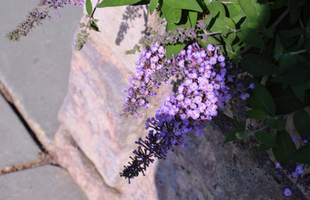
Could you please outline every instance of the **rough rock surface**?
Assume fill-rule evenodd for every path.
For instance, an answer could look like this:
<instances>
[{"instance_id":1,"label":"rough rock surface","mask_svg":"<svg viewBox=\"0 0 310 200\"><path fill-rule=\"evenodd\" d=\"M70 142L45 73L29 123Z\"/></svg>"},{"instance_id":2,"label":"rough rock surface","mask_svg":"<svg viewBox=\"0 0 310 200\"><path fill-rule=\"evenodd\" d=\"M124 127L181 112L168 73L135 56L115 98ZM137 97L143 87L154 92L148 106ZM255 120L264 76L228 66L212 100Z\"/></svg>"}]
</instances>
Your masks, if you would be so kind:
<instances>
[{"instance_id":1,"label":"rough rock surface","mask_svg":"<svg viewBox=\"0 0 310 200\"><path fill-rule=\"evenodd\" d=\"M130 49L139 40L141 33L145 29L144 25L145 19L142 15L147 11L144 9L138 9L135 20L127 21L120 17L120 13L128 13L131 8L121 7L99 9L96 16L99 20L99 26L101 33L91 33L89 40L81 52L74 51L71 66L68 94L59 113L58 118L62 125L56 135L55 141L59 164L66 168L91 200L118 199L214 199L274 199L281 195L277 182L281 181L277 175L274 164L266 154L254 160L250 158L242 146L232 143L223 145L224 138L233 127L231 119L224 115L218 117L205 128L205 136L199 137L189 134L187 140L189 148L180 150L176 149L174 153L169 153L167 161L156 161L148 170L145 177L141 176L132 180L131 185L119 177L119 173L130 158L128 157L135 147L134 141L145 134L144 123L147 116L151 117L165 96L171 91L172 87L168 86L162 89L153 101L154 105L150 108L142 119L125 118L119 116L122 112L123 100L125 96L123 92L128 86L129 76L133 73L135 68L134 64L139 55L125 56L124 51ZM130 26L122 33L120 27L126 27L126 23Z\"/></svg>"}]
</instances>

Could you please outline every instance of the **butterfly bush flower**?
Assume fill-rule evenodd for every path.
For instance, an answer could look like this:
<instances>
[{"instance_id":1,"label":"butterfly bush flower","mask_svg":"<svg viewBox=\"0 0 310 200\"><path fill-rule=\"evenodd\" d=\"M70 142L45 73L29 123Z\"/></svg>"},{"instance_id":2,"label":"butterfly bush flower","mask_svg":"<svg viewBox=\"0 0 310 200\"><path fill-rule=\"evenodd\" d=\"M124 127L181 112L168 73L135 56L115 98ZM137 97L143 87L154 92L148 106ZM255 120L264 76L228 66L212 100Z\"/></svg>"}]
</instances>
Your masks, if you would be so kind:
<instances>
[{"instance_id":1,"label":"butterfly bush flower","mask_svg":"<svg viewBox=\"0 0 310 200\"><path fill-rule=\"evenodd\" d=\"M289 188L285 188L284 192L284 196L288 197L289 196L293 195L292 194L291 190Z\"/></svg>"},{"instance_id":2,"label":"butterfly bush flower","mask_svg":"<svg viewBox=\"0 0 310 200\"><path fill-rule=\"evenodd\" d=\"M42 25L42 21L46 19L50 19L51 17L49 14L49 10L47 9L52 9L56 10L56 17L60 17L59 11L58 8L63 8L64 5L73 3L74 6L79 5L79 6L83 6L84 5L84 1L80 0L40 0L40 3L37 5L41 7L45 7L43 11L39 11L38 7L34 9L26 16L26 20L25 20L18 25L15 29L7 34L6 37L8 40L19 41L20 37L23 36L27 36L32 29L33 29L37 26Z\"/></svg>"},{"instance_id":3,"label":"butterfly bush flower","mask_svg":"<svg viewBox=\"0 0 310 200\"><path fill-rule=\"evenodd\" d=\"M198 43L193 43L171 60L166 62L160 59L155 59L158 49L164 49L157 43L151 47L151 51L147 50L143 51L139 61L136 63L138 66L138 71L133 79L140 84L133 83L126 92L129 96L125 100L125 114L140 114L136 112L143 101L143 105L151 95L145 95L144 91L155 94L155 89L160 86L160 82L179 72L184 77L184 81L178 88L177 93L170 93L157 111L155 117L146 121L146 129L151 129L145 140L139 139L136 143L139 149L134 151L135 157L130 157L131 161L128 166L124 166L124 170L119 175L128 179L129 181L141 172L144 173L149 163L153 162L155 157L159 159L165 159L167 151L174 146L181 148L186 147L185 138L187 133L194 131L197 136L205 135L202 130L205 126L205 121L210 120L217 115L219 109L223 107L231 98L229 86L226 84L233 81L227 80L227 70L220 64L225 61L225 57L217 54L218 48L208 45L206 50L200 47ZM152 65L160 63L165 71L169 71L169 75L167 72L162 80L154 78L151 74L158 73L164 73L159 71L150 71ZM145 82L145 77L149 78L150 82Z\"/></svg>"}]
</instances>

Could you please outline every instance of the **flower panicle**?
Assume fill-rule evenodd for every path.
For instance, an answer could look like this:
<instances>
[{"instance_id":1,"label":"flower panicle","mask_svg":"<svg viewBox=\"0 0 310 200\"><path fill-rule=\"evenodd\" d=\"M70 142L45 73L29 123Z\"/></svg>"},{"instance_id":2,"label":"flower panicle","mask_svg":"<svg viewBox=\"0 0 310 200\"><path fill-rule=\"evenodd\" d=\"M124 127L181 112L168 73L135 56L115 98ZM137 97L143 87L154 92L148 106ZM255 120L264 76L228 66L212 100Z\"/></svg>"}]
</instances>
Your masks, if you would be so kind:
<instances>
[{"instance_id":1,"label":"flower panicle","mask_svg":"<svg viewBox=\"0 0 310 200\"><path fill-rule=\"evenodd\" d=\"M64 5L72 3L75 7L77 5L82 6L84 5L84 1L78 0L40 0L40 2L37 6L46 6L44 10L39 12L39 8L35 8L31 11L27 15L25 20L20 23L15 29L5 35L8 40L15 41L19 41L21 36L26 36L36 27L40 25L42 25L42 21L46 19L50 19L51 17L49 13L48 9L55 9L57 14L57 17L61 17L59 13L58 8L63 8Z\"/></svg>"}]
</instances>

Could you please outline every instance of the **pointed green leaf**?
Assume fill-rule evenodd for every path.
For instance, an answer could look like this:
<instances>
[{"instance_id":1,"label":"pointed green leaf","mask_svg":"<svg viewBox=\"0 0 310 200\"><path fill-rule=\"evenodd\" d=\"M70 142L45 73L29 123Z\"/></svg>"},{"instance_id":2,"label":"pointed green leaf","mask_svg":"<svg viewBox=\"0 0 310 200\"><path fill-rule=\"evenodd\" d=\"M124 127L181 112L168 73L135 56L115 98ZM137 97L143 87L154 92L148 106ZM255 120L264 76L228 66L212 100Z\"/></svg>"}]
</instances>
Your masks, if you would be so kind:
<instances>
[{"instance_id":1,"label":"pointed green leaf","mask_svg":"<svg viewBox=\"0 0 310 200\"><path fill-rule=\"evenodd\" d=\"M211 28L210 26L210 31L213 32L221 31L221 34L224 35L228 33L230 31L235 28L234 25L233 21L228 18L224 18L224 19L217 18L212 26Z\"/></svg>"},{"instance_id":2,"label":"pointed green leaf","mask_svg":"<svg viewBox=\"0 0 310 200\"><path fill-rule=\"evenodd\" d=\"M258 55L252 54L247 54L242 58L241 63L242 68L251 74L255 76L270 75L282 73L283 71L278 67L265 58Z\"/></svg>"},{"instance_id":3,"label":"pointed green leaf","mask_svg":"<svg viewBox=\"0 0 310 200\"><path fill-rule=\"evenodd\" d=\"M265 49L265 45L263 40L260 35L256 30L252 29L251 29L245 25L244 24L241 28L241 29L237 34L238 37L245 43L249 45L263 49Z\"/></svg>"},{"instance_id":4,"label":"pointed green leaf","mask_svg":"<svg viewBox=\"0 0 310 200\"><path fill-rule=\"evenodd\" d=\"M198 13L193 11L190 11L182 10L182 14L181 19L177 24L169 24L169 22L166 26L166 31L172 30L171 31L175 30L179 28L191 28L195 27L197 20Z\"/></svg>"},{"instance_id":5,"label":"pointed green leaf","mask_svg":"<svg viewBox=\"0 0 310 200\"><path fill-rule=\"evenodd\" d=\"M152 16L154 10L155 10L158 4L158 0L151 0L150 3L148 10Z\"/></svg>"},{"instance_id":6,"label":"pointed green leaf","mask_svg":"<svg viewBox=\"0 0 310 200\"><path fill-rule=\"evenodd\" d=\"M268 116L269 115L262 110L258 109L253 109L246 112L246 114L250 117L257 120L263 120L267 118Z\"/></svg>"},{"instance_id":7,"label":"pointed green leaf","mask_svg":"<svg viewBox=\"0 0 310 200\"><path fill-rule=\"evenodd\" d=\"M176 0L164 0L164 4L165 3L172 7L180 9L192 10L194 11L201 12L203 11L199 4L198 4L196 0L188 0L184 1Z\"/></svg>"},{"instance_id":8,"label":"pointed green leaf","mask_svg":"<svg viewBox=\"0 0 310 200\"><path fill-rule=\"evenodd\" d=\"M239 22L241 18L245 17L245 15L242 11L240 5L234 3L232 4L226 4L225 6L227 7L228 13L229 18L233 20L236 24L237 23Z\"/></svg>"},{"instance_id":9,"label":"pointed green leaf","mask_svg":"<svg viewBox=\"0 0 310 200\"><path fill-rule=\"evenodd\" d=\"M85 6L86 4L86 10L88 15L91 15L92 11L92 4L90 0L86 0Z\"/></svg>"},{"instance_id":10,"label":"pointed green leaf","mask_svg":"<svg viewBox=\"0 0 310 200\"><path fill-rule=\"evenodd\" d=\"M253 0L245 0L247 1L242 0L238 0L240 6L242 10L245 14L247 16L247 20L251 22L255 22L259 24L261 26L258 28L262 29L268 24L270 16L270 9L267 0L259 0L261 1Z\"/></svg>"},{"instance_id":11,"label":"pointed green leaf","mask_svg":"<svg viewBox=\"0 0 310 200\"><path fill-rule=\"evenodd\" d=\"M274 36L275 28L269 28L264 30L265 34L268 38L273 38Z\"/></svg>"},{"instance_id":12,"label":"pointed green leaf","mask_svg":"<svg viewBox=\"0 0 310 200\"><path fill-rule=\"evenodd\" d=\"M255 84L255 88L250 91L250 96L251 97L247 98L247 102L250 104L253 109L260 109L267 113L268 115L273 116L275 113L276 107L271 95L270 94L266 88L260 83L256 80L254 79L250 79L249 82L249 84L253 83Z\"/></svg>"},{"instance_id":13,"label":"pointed green leaf","mask_svg":"<svg viewBox=\"0 0 310 200\"><path fill-rule=\"evenodd\" d=\"M277 82L287 84L296 84L301 83L309 79L310 79L310 64L307 62L299 62L290 67L286 69L284 73L282 74L277 75L276 77L272 79L273 82Z\"/></svg>"},{"instance_id":14,"label":"pointed green leaf","mask_svg":"<svg viewBox=\"0 0 310 200\"><path fill-rule=\"evenodd\" d=\"M96 23L97 22L91 21L90 24L91 29L95 31L100 32L99 29L99 28Z\"/></svg>"},{"instance_id":15,"label":"pointed green leaf","mask_svg":"<svg viewBox=\"0 0 310 200\"><path fill-rule=\"evenodd\" d=\"M300 163L303 164L310 164L310 144L308 144L304 146L299 149L293 153L287 156L288 159L294 162Z\"/></svg>"},{"instance_id":16,"label":"pointed green leaf","mask_svg":"<svg viewBox=\"0 0 310 200\"><path fill-rule=\"evenodd\" d=\"M214 12L213 14L214 18L215 16L219 19L221 19L225 17L226 16L226 12L224 7L222 3L218 1L214 1L208 5L207 6L207 7L210 12Z\"/></svg>"},{"instance_id":17,"label":"pointed green leaf","mask_svg":"<svg viewBox=\"0 0 310 200\"><path fill-rule=\"evenodd\" d=\"M299 17L301 13L301 9L302 10L300 6L299 8L295 9L295 10L290 12L290 24L293 25L296 23L299 18Z\"/></svg>"},{"instance_id":18,"label":"pointed green leaf","mask_svg":"<svg viewBox=\"0 0 310 200\"><path fill-rule=\"evenodd\" d=\"M276 9L278 9L284 6L285 6L287 0L276 0L276 2L274 2L271 6L271 8L275 10Z\"/></svg>"},{"instance_id":19,"label":"pointed green leaf","mask_svg":"<svg viewBox=\"0 0 310 200\"><path fill-rule=\"evenodd\" d=\"M281 116L272 117L268 117L266 123L267 121L267 125L272 128L278 130L276 131L281 131L285 128L284 127L285 124L283 115L279 115Z\"/></svg>"},{"instance_id":20,"label":"pointed green leaf","mask_svg":"<svg viewBox=\"0 0 310 200\"><path fill-rule=\"evenodd\" d=\"M186 44L174 44L172 45L166 45L166 51L167 59L170 59L174 58L172 56L173 53L176 57L179 53L179 52L185 48Z\"/></svg>"},{"instance_id":21,"label":"pointed green leaf","mask_svg":"<svg viewBox=\"0 0 310 200\"><path fill-rule=\"evenodd\" d=\"M267 146L262 143L261 143L258 150L260 152L264 152L270 149L271 147L272 146Z\"/></svg>"},{"instance_id":22,"label":"pointed green leaf","mask_svg":"<svg viewBox=\"0 0 310 200\"><path fill-rule=\"evenodd\" d=\"M276 133L271 133L267 134L266 132L262 131L258 131L257 133L256 131L254 135L257 140L263 144L270 147L277 147L276 142L275 144L276 140Z\"/></svg>"},{"instance_id":23,"label":"pointed green leaf","mask_svg":"<svg viewBox=\"0 0 310 200\"><path fill-rule=\"evenodd\" d=\"M289 53L285 53L280 57L279 61L279 65L282 70L284 70L297 63L297 59L292 55Z\"/></svg>"},{"instance_id":24,"label":"pointed green leaf","mask_svg":"<svg viewBox=\"0 0 310 200\"><path fill-rule=\"evenodd\" d=\"M282 131L277 133L276 134L276 145L279 147L272 147L272 151L275 158L279 163L280 161L281 166L285 166L290 163L290 160L286 157L296 151L296 147L291 137L287 131L285 130Z\"/></svg>"},{"instance_id":25,"label":"pointed green leaf","mask_svg":"<svg viewBox=\"0 0 310 200\"><path fill-rule=\"evenodd\" d=\"M310 117L308 113L303 109L299 109L294 115L294 125L296 129L300 135L306 134L309 138L310 136Z\"/></svg>"},{"instance_id":26,"label":"pointed green leaf","mask_svg":"<svg viewBox=\"0 0 310 200\"><path fill-rule=\"evenodd\" d=\"M242 132L245 130L243 129L236 129L231 131L230 131L228 135L227 135L225 140L224 143L224 144L228 142L238 140L236 136L237 131L238 132Z\"/></svg>"},{"instance_id":27,"label":"pointed green leaf","mask_svg":"<svg viewBox=\"0 0 310 200\"><path fill-rule=\"evenodd\" d=\"M290 85L292 89L295 94L299 99L300 100L303 102L304 98L304 95L306 90L305 85L306 87L306 82L298 84Z\"/></svg>"},{"instance_id":28,"label":"pointed green leaf","mask_svg":"<svg viewBox=\"0 0 310 200\"><path fill-rule=\"evenodd\" d=\"M274 50L273 49L274 58L277 60L282 56L284 49L281 42L279 37L278 36L277 34L276 39L276 44Z\"/></svg>"},{"instance_id":29,"label":"pointed green leaf","mask_svg":"<svg viewBox=\"0 0 310 200\"><path fill-rule=\"evenodd\" d=\"M172 7L164 2L163 3L161 9L162 12L168 23L178 23L180 21L182 13L182 10L181 9Z\"/></svg>"},{"instance_id":30,"label":"pointed green leaf","mask_svg":"<svg viewBox=\"0 0 310 200\"><path fill-rule=\"evenodd\" d=\"M304 98L304 102L301 102L291 89L291 87L286 87L288 88L284 89L282 84L275 84L267 87L274 100L276 107L276 115L281 114L283 115L288 114L306 106L310 106L310 91L306 91L305 94Z\"/></svg>"},{"instance_id":31,"label":"pointed green leaf","mask_svg":"<svg viewBox=\"0 0 310 200\"><path fill-rule=\"evenodd\" d=\"M121 6L126 5L132 5L137 3L141 1L142 0L103 0L103 1L99 3L96 7L98 8L109 7Z\"/></svg>"}]
</instances>

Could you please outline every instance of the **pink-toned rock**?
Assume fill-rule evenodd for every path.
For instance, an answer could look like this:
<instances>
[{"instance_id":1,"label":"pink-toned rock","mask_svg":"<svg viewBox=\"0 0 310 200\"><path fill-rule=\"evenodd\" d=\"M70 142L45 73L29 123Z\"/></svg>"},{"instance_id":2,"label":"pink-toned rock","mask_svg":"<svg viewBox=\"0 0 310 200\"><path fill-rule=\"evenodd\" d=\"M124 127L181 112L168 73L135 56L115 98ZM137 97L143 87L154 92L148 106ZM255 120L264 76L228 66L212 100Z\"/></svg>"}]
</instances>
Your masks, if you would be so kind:
<instances>
[{"instance_id":1,"label":"pink-toned rock","mask_svg":"<svg viewBox=\"0 0 310 200\"><path fill-rule=\"evenodd\" d=\"M281 196L277 181L281 181L274 167L267 154L257 156L256 160L252 161L241 146L232 143L223 145L226 135L233 127L231 119L224 115L215 118L213 122L207 123L205 130L205 136L199 137L189 134L187 138L188 148L180 150L176 149L174 153L169 152L167 161L156 161L147 171L145 177L141 176L132 180L131 184L119 177L119 173L129 160L129 156L136 147L134 141L145 135L144 124L146 117L151 117L166 95L171 92L172 86L168 85L161 89L152 102L154 106L150 107L142 119L127 118L118 116L122 113L125 95L123 91L129 87L129 76L133 74L135 67L135 62L140 55L129 56L125 55L124 51L132 48L139 39L143 30L145 31L143 13L147 12L145 8L137 11L142 15L129 22L129 28L119 46L115 43L120 26L123 21L120 15L126 11L126 7L116 7L111 8L98 9L96 16L101 33L91 33L87 43L81 51L74 51L72 59L68 94L59 113L58 118L62 125L56 135L55 142L59 164L68 170L72 176L85 192L90 200L121 199L127 200L134 199L217 199L274 199Z\"/></svg>"}]
</instances>

